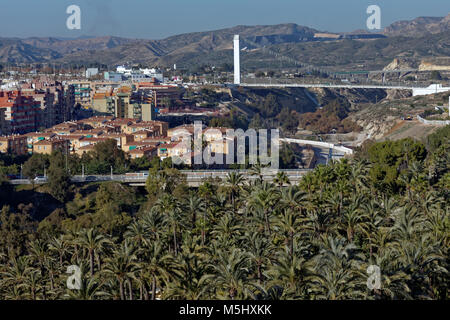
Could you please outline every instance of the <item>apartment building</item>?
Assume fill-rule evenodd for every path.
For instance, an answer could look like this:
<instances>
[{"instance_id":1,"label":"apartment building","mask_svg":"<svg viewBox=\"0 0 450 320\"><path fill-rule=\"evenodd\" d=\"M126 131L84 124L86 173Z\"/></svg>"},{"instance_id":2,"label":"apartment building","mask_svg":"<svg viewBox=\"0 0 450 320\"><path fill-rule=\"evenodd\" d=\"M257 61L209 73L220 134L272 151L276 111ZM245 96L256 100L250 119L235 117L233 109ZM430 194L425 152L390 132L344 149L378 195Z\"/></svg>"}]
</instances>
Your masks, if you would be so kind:
<instances>
[{"instance_id":1,"label":"apartment building","mask_svg":"<svg viewBox=\"0 0 450 320\"><path fill-rule=\"evenodd\" d=\"M211 154L220 154L227 155L232 151L234 150L234 145L235 139L233 138L227 138L225 137L218 140L213 140L208 143L208 147Z\"/></svg>"},{"instance_id":2,"label":"apartment building","mask_svg":"<svg viewBox=\"0 0 450 320\"><path fill-rule=\"evenodd\" d=\"M92 144L90 144L81 147L76 150L75 153L81 157L84 154L89 152L94 151L95 147L94 146L96 145Z\"/></svg>"},{"instance_id":3,"label":"apartment building","mask_svg":"<svg viewBox=\"0 0 450 320\"><path fill-rule=\"evenodd\" d=\"M191 153L191 148L190 144L186 144L182 142L178 142L174 143L164 144L158 146L158 156L162 159L166 158L167 157L174 157L176 156L181 157L186 154Z\"/></svg>"},{"instance_id":4,"label":"apartment building","mask_svg":"<svg viewBox=\"0 0 450 320\"><path fill-rule=\"evenodd\" d=\"M41 116L39 120L41 126L47 128L59 123L70 120L72 117L72 113L74 109L75 101L75 95L73 86L69 85L64 85L60 82L56 81L44 76L36 80L22 84L21 86L23 91L29 92L36 100L41 102Z\"/></svg>"},{"instance_id":5,"label":"apartment building","mask_svg":"<svg viewBox=\"0 0 450 320\"><path fill-rule=\"evenodd\" d=\"M55 151L59 150L63 152L68 152L69 150L69 142L67 139L63 139L59 137L53 137L53 138L46 140L41 140L33 144L33 153L44 154L50 154Z\"/></svg>"},{"instance_id":6,"label":"apartment building","mask_svg":"<svg viewBox=\"0 0 450 320\"><path fill-rule=\"evenodd\" d=\"M216 141L220 141L224 138L226 137L228 129L229 130L231 130L235 131L231 128L221 127L208 127L203 130L203 139L207 141L207 142Z\"/></svg>"},{"instance_id":7,"label":"apartment building","mask_svg":"<svg viewBox=\"0 0 450 320\"><path fill-rule=\"evenodd\" d=\"M95 93L93 96L92 105L92 109L96 111L97 112L107 114L114 114L115 112L115 104L114 93L112 92L101 92L99 93Z\"/></svg>"},{"instance_id":8,"label":"apartment building","mask_svg":"<svg viewBox=\"0 0 450 320\"><path fill-rule=\"evenodd\" d=\"M0 108L0 136L7 134L6 122L5 117L5 110L4 108Z\"/></svg>"},{"instance_id":9,"label":"apartment building","mask_svg":"<svg viewBox=\"0 0 450 320\"><path fill-rule=\"evenodd\" d=\"M26 146L28 152L46 153L50 153L59 148L63 145L69 152L77 154L81 156L85 153L92 151L97 143L112 139L116 140L119 148L128 153L132 157L146 156L150 157L158 154L157 147L158 145L170 142L170 138L167 138L168 123L157 121L151 121L147 122L134 119L122 118L115 119L111 117L94 117L74 122L65 122L54 126L45 130L45 132L34 132L27 135ZM178 154L177 148L170 150L170 154ZM65 146L61 141L65 140Z\"/></svg>"},{"instance_id":10,"label":"apartment building","mask_svg":"<svg viewBox=\"0 0 450 320\"><path fill-rule=\"evenodd\" d=\"M156 132L153 130L145 129L147 130L141 130L133 133L132 135L134 139L134 141L140 141L144 140L148 138L154 137L159 135L159 131L157 132Z\"/></svg>"},{"instance_id":11,"label":"apartment building","mask_svg":"<svg viewBox=\"0 0 450 320\"><path fill-rule=\"evenodd\" d=\"M58 135L67 135L71 134L75 131L79 129L79 124L75 122L63 122L45 130L45 132L52 132L57 134Z\"/></svg>"},{"instance_id":12,"label":"apartment building","mask_svg":"<svg viewBox=\"0 0 450 320\"><path fill-rule=\"evenodd\" d=\"M135 84L137 90L145 93L149 96L152 96L155 108L159 108L166 107L164 103L168 100L173 101L180 99L181 98L185 89L177 86L167 85L161 85L154 82L137 82Z\"/></svg>"},{"instance_id":13,"label":"apartment building","mask_svg":"<svg viewBox=\"0 0 450 320\"><path fill-rule=\"evenodd\" d=\"M139 131L146 130L158 131L159 135L165 137L163 136L167 136L168 132L168 124L167 122L157 121L140 121L129 125L125 128L125 132L132 134Z\"/></svg>"},{"instance_id":14,"label":"apartment building","mask_svg":"<svg viewBox=\"0 0 450 320\"><path fill-rule=\"evenodd\" d=\"M155 146L145 146L143 147L137 148L129 151L128 153L129 153L131 159L135 159L137 158L144 157L151 158L157 155L157 147Z\"/></svg>"},{"instance_id":15,"label":"apartment building","mask_svg":"<svg viewBox=\"0 0 450 320\"><path fill-rule=\"evenodd\" d=\"M20 134L35 131L38 127L38 123L40 108L40 103L34 100L33 96L23 95L20 90L12 90L8 91L0 91L0 108L3 109L5 115L6 129L6 133L18 133Z\"/></svg>"},{"instance_id":16,"label":"apartment building","mask_svg":"<svg viewBox=\"0 0 450 320\"><path fill-rule=\"evenodd\" d=\"M95 116L86 119L78 120L77 122L80 124L88 125L92 127L93 128L97 128L104 125L108 122L114 119L114 117L112 116Z\"/></svg>"},{"instance_id":17,"label":"apartment building","mask_svg":"<svg viewBox=\"0 0 450 320\"><path fill-rule=\"evenodd\" d=\"M34 144L40 141L44 140L48 140L57 136L55 133L51 132L31 132L33 133L28 133L25 135L27 138L27 149L29 154L33 153L33 150Z\"/></svg>"},{"instance_id":18,"label":"apartment building","mask_svg":"<svg viewBox=\"0 0 450 320\"><path fill-rule=\"evenodd\" d=\"M117 118L104 123L104 125L105 125L117 127L117 125L120 129L120 132L124 132L128 133L127 130L128 126L133 124L137 121L136 119L124 118Z\"/></svg>"},{"instance_id":19,"label":"apartment building","mask_svg":"<svg viewBox=\"0 0 450 320\"><path fill-rule=\"evenodd\" d=\"M118 147L122 149L123 151L127 151L126 150L125 146L134 141L133 137L134 136L129 134L123 133L106 133L101 136L104 138L111 139L115 139L117 142Z\"/></svg>"},{"instance_id":20,"label":"apartment building","mask_svg":"<svg viewBox=\"0 0 450 320\"><path fill-rule=\"evenodd\" d=\"M0 136L0 152L3 153L8 153L18 155L23 155L27 154L28 150L27 145L27 137L24 135L11 135L7 136Z\"/></svg>"},{"instance_id":21,"label":"apartment building","mask_svg":"<svg viewBox=\"0 0 450 320\"><path fill-rule=\"evenodd\" d=\"M55 103L55 94L50 92L49 90L24 89L22 90L23 93L34 98L34 100L40 104L40 109L39 116L37 120L39 127L49 128L57 123L56 117L57 113Z\"/></svg>"},{"instance_id":22,"label":"apartment building","mask_svg":"<svg viewBox=\"0 0 450 320\"><path fill-rule=\"evenodd\" d=\"M92 90L90 81L73 81L68 84L69 85L73 86L74 93L75 99L74 99L75 104L79 104L84 107L88 107L91 106L92 102L92 98L91 94Z\"/></svg>"}]
</instances>

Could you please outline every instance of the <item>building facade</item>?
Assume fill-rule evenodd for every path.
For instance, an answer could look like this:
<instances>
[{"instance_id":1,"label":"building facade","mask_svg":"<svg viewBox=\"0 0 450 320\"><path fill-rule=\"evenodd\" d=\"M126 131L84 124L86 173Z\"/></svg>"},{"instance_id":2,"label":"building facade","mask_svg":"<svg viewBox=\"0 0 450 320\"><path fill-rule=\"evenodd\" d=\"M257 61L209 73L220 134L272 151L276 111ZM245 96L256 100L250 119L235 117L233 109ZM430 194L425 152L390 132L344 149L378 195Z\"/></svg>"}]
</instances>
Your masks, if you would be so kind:
<instances>
[{"instance_id":1,"label":"building facade","mask_svg":"<svg viewBox=\"0 0 450 320\"><path fill-rule=\"evenodd\" d=\"M9 91L0 91L0 108L3 109L6 129L5 131L9 134L22 134L37 130L39 124L40 102L36 101L32 96L22 94L21 90L11 90Z\"/></svg>"}]
</instances>

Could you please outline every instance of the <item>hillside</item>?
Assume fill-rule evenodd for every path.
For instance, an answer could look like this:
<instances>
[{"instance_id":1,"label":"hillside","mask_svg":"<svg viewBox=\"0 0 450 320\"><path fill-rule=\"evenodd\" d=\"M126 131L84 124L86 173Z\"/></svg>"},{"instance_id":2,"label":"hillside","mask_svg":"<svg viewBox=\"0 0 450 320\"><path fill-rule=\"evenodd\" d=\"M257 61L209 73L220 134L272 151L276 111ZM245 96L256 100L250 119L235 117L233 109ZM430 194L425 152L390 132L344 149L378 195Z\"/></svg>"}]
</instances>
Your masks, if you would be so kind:
<instances>
[{"instance_id":1,"label":"hillside","mask_svg":"<svg viewBox=\"0 0 450 320\"><path fill-rule=\"evenodd\" d=\"M41 49L50 49L59 53L63 55L79 51L112 49L112 48L135 41L136 40L117 37L105 36L106 37L85 38L81 38L69 40L60 39L51 37L41 38L34 37L22 40L23 43L28 44L36 48Z\"/></svg>"},{"instance_id":2,"label":"hillside","mask_svg":"<svg viewBox=\"0 0 450 320\"><path fill-rule=\"evenodd\" d=\"M410 58L417 67L423 59L450 56L450 37L449 26L450 16L444 17L418 18L411 21L399 21L386 28L383 33L389 37L376 39L363 39L357 36L367 34L361 30L346 34L340 34L341 38L331 41L326 38L317 38L313 36L321 31L291 23L274 25L250 26L238 26L218 30L181 34L159 40L131 39L110 36L100 37L87 37L75 39L63 39L50 37L21 39L15 38L0 38L0 62L20 63L51 62L86 64L95 63L114 65L129 63L142 63L151 65L170 66L175 63L181 67L191 68L201 64L219 65L232 62L232 38L234 34L239 34L241 38L243 69L268 68L279 69L290 65L274 57L273 51L305 64L322 67L335 67L339 70L344 69L382 69L395 58Z\"/></svg>"},{"instance_id":3,"label":"hillside","mask_svg":"<svg viewBox=\"0 0 450 320\"><path fill-rule=\"evenodd\" d=\"M47 61L60 58L63 56L56 51L46 48L38 48L17 39L8 39L0 38L0 62L17 63L30 63Z\"/></svg>"},{"instance_id":4,"label":"hillside","mask_svg":"<svg viewBox=\"0 0 450 320\"><path fill-rule=\"evenodd\" d=\"M401 21L395 22L389 26L384 29L383 33L389 36L422 36L430 34L435 34L444 32L448 32L450 29L450 13L445 17L419 17L413 20L409 21Z\"/></svg>"},{"instance_id":5,"label":"hillside","mask_svg":"<svg viewBox=\"0 0 450 320\"><path fill-rule=\"evenodd\" d=\"M291 57L302 63L318 66L331 67L337 70L342 68L349 69L381 70L396 57L406 57L419 62L423 59L434 57L446 57L450 56L450 48L447 43L450 43L450 32L446 32L417 38L400 36L366 41L352 40L347 39L327 42L313 42L289 44L282 44L270 47L273 51L278 52L283 55ZM249 65L257 65L259 61L268 55L260 49L246 53L242 59Z\"/></svg>"},{"instance_id":6,"label":"hillside","mask_svg":"<svg viewBox=\"0 0 450 320\"><path fill-rule=\"evenodd\" d=\"M432 110L436 106L445 104L448 100L449 92L424 96L408 97L402 96L398 93L392 95L392 91L387 97L376 104L372 103L360 105L360 109L350 115L351 119L355 121L364 128L364 132L368 138L377 140L392 139L398 139L408 137L412 137L423 140L430 133L437 129L436 127L422 124L415 120L416 115L420 114L426 110ZM401 117L405 117L409 115L413 117L413 121L407 121L401 120Z\"/></svg>"}]
</instances>

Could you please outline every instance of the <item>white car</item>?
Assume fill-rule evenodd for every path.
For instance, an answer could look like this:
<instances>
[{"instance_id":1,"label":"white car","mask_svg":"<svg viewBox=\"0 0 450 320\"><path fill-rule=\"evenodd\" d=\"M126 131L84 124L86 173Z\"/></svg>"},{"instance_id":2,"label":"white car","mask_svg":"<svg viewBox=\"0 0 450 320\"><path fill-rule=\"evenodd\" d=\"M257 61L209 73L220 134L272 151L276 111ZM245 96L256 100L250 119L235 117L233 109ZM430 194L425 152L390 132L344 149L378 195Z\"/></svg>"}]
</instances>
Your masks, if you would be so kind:
<instances>
[{"instance_id":1,"label":"white car","mask_svg":"<svg viewBox=\"0 0 450 320\"><path fill-rule=\"evenodd\" d=\"M34 182L38 183L42 183L47 182L48 178L47 180L47 177L41 176L37 176L36 178L35 176Z\"/></svg>"}]
</instances>

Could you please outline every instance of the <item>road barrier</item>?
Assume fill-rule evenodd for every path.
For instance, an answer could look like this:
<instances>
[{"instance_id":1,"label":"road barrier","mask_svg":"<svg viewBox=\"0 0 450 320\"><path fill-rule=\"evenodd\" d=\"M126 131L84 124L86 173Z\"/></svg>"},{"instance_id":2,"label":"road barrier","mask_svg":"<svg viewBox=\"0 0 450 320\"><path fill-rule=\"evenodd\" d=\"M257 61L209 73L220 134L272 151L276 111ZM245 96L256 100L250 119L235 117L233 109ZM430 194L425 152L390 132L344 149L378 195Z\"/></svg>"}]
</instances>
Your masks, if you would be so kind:
<instances>
[{"instance_id":1,"label":"road barrier","mask_svg":"<svg viewBox=\"0 0 450 320\"><path fill-rule=\"evenodd\" d=\"M450 125L450 120L427 120L423 118L419 115L417 115L417 119L421 122L428 125L434 125L441 126Z\"/></svg>"}]
</instances>

